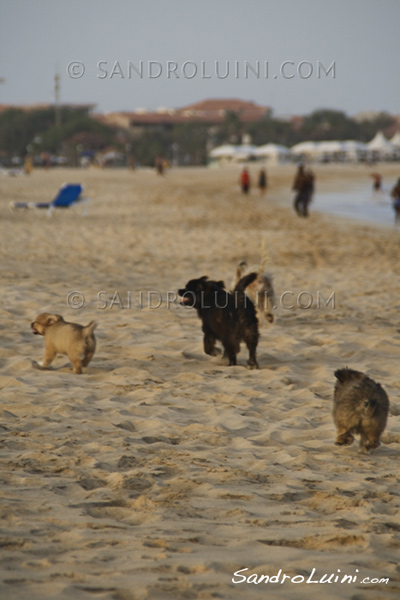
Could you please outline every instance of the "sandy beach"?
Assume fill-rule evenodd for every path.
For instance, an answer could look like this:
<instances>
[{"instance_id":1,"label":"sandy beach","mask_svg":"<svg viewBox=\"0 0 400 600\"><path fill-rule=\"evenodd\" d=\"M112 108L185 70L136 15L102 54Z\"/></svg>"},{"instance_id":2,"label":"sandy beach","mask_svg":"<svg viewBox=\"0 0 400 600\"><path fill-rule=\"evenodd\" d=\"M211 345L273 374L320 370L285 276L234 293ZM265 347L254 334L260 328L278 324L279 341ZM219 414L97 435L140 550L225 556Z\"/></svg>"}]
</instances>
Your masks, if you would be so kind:
<instances>
[{"instance_id":1,"label":"sandy beach","mask_svg":"<svg viewBox=\"0 0 400 600\"><path fill-rule=\"evenodd\" d=\"M400 495L398 473L400 446L399 362L400 354L400 231L393 227L379 228L311 212L310 219L300 219L293 213L291 187L295 166L269 168L269 189L262 199L255 188L247 198L238 190L239 169L176 168L161 177L152 170L35 170L30 177L0 177L2 300L0 309L1 469L0 597L6 599L209 600L309 599L394 600L400 596ZM259 370L248 371L244 347L234 368L203 354L201 324L195 312L174 302L177 289L192 278L205 275L231 284L239 260L258 266L265 239L277 297L274 325L261 322L258 352ZM331 413L335 369L347 366L360 370L382 384L390 399L390 415L380 448L367 455L358 453L358 443L338 449ZM86 324L96 319L97 354L82 375L73 375L67 356L57 358L47 372L34 367L43 355L43 338L31 334L30 323L39 312L61 313L66 320ZM80 206L47 217L43 212L9 210L10 201L50 201L63 182L82 182L91 201L88 216L82 218ZM371 178L366 166L316 166L317 191L343 190ZM378 165L385 181L395 181L400 175L398 164ZM255 584L251 574L275 576L275 580ZM257 167L249 166L255 180Z\"/></svg>"}]
</instances>

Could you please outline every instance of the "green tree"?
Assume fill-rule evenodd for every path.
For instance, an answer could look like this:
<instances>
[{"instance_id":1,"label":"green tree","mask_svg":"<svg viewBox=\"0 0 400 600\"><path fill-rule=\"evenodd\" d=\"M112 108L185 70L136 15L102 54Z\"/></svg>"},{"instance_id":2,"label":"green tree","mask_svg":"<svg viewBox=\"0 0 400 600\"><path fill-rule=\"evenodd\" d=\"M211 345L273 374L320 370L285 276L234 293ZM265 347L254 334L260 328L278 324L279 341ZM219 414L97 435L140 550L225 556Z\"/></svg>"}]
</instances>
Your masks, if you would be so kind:
<instances>
[{"instance_id":1,"label":"green tree","mask_svg":"<svg viewBox=\"0 0 400 600\"><path fill-rule=\"evenodd\" d=\"M172 136L170 131L157 130L152 132L149 131L144 133L141 137L132 143L132 154L137 162L143 165L150 166L154 166L156 157L159 156L166 158L171 159L170 153L172 142Z\"/></svg>"},{"instance_id":2,"label":"green tree","mask_svg":"<svg viewBox=\"0 0 400 600\"><path fill-rule=\"evenodd\" d=\"M244 132L244 128L242 122L240 118L240 112L232 111L226 111L222 125L219 128L219 133L220 143L227 143L240 144L242 136Z\"/></svg>"},{"instance_id":3,"label":"green tree","mask_svg":"<svg viewBox=\"0 0 400 600\"><path fill-rule=\"evenodd\" d=\"M84 147L85 150L89 150L98 151L113 143L115 136L115 129L100 123L88 116L77 116L75 115L64 121L60 127L52 126L43 133L41 145L42 149L52 152L58 152L61 146L67 146L74 142L74 136L85 134L80 142Z\"/></svg>"},{"instance_id":4,"label":"green tree","mask_svg":"<svg viewBox=\"0 0 400 600\"><path fill-rule=\"evenodd\" d=\"M89 116L86 108L70 108L66 107L61 109L61 127L55 127L55 108L27 111L19 109L9 109L0 114L0 155L9 157L16 155L21 157L25 155L29 149L33 152L39 152L43 150L54 153L59 152L61 147L68 143L68 139L72 138L75 134L84 132L94 135L88 149L97 150L114 142L116 134L114 129L99 122Z\"/></svg>"},{"instance_id":5,"label":"green tree","mask_svg":"<svg viewBox=\"0 0 400 600\"><path fill-rule=\"evenodd\" d=\"M322 109L315 111L304 118L303 125L301 129L301 133L304 139L309 139L314 141L327 140L332 140L359 139L360 135L360 126L356 121L347 116L344 112L334 110Z\"/></svg>"},{"instance_id":6,"label":"green tree","mask_svg":"<svg viewBox=\"0 0 400 600\"><path fill-rule=\"evenodd\" d=\"M33 130L29 127L29 123L25 112L19 109L9 109L0 114L0 149L1 153L7 156L17 155L20 156L26 154L27 148L33 137Z\"/></svg>"},{"instance_id":7,"label":"green tree","mask_svg":"<svg viewBox=\"0 0 400 600\"><path fill-rule=\"evenodd\" d=\"M197 165L206 164L207 160L207 153L208 129L207 125L200 123L188 123L175 126L172 135L172 159L180 164L190 164Z\"/></svg>"},{"instance_id":8,"label":"green tree","mask_svg":"<svg viewBox=\"0 0 400 600\"><path fill-rule=\"evenodd\" d=\"M290 147L299 141L299 134L293 127L292 122L268 117L248 125L248 132L251 136L253 145L261 145L271 143L278 144Z\"/></svg>"},{"instance_id":9,"label":"green tree","mask_svg":"<svg viewBox=\"0 0 400 600\"><path fill-rule=\"evenodd\" d=\"M363 120L359 122L360 134L359 141L367 142L371 140L379 130L385 131L387 129L396 129L397 123L394 117L393 117L387 113L382 112L373 119L369 120Z\"/></svg>"}]
</instances>

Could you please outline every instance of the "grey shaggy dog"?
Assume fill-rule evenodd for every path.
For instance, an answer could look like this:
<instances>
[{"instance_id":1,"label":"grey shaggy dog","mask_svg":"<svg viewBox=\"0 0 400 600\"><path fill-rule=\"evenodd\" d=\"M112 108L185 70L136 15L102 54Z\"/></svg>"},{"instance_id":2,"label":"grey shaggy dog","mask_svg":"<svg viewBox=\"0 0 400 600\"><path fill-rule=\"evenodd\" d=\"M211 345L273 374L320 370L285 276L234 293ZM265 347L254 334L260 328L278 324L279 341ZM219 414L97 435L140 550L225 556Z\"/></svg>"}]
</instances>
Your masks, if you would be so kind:
<instances>
[{"instance_id":1,"label":"grey shaggy dog","mask_svg":"<svg viewBox=\"0 0 400 600\"><path fill-rule=\"evenodd\" d=\"M337 431L336 445L350 445L354 440L354 434L360 434L360 449L365 452L377 448L380 444L380 437L384 430L386 425L389 407L389 400L387 394L379 384L361 372L346 368L335 371L334 375L337 379L334 392L333 413L333 418Z\"/></svg>"}]
</instances>

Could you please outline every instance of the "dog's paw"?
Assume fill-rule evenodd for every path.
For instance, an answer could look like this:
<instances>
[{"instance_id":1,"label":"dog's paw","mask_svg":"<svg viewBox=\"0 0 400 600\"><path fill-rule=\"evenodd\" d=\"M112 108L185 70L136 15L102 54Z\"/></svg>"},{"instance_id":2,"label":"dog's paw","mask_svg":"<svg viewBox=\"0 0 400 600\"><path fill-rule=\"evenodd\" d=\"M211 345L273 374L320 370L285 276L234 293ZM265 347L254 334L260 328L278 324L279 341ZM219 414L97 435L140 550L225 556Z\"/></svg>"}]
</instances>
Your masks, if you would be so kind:
<instances>
[{"instance_id":1,"label":"dog's paw","mask_svg":"<svg viewBox=\"0 0 400 600\"><path fill-rule=\"evenodd\" d=\"M43 363L41 362L39 362L32 360L31 359L31 363L32 367L38 370L46 370L47 368L43 366Z\"/></svg>"},{"instance_id":2,"label":"dog's paw","mask_svg":"<svg viewBox=\"0 0 400 600\"><path fill-rule=\"evenodd\" d=\"M215 362L221 366L230 366L230 362L228 357L224 355L223 355Z\"/></svg>"},{"instance_id":3,"label":"dog's paw","mask_svg":"<svg viewBox=\"0 0 400 600\"><path fill-rule=\"evenodd\" d=\"M252 370L257 369L259 369L259 366L257 362L255 361L248 361L247 364L248 369Z\"/></svg>"},{"instance_id":4,"label":"dog's paw","mask_svg":"<svg viewBox=\"0 0 400 600\"><path fill-rule=\"evenodd\" d=\"M222 353L221 349L217 347L214 347L211 353L210 352L211 356L220 356Z\"/></svg>"},{"instance_id":5,"label":"dog's paw","mask_svg":"<svg viewBox=\"0 0 400 600\"><path fill-rule=\"evenodd\" d=\"M340 437L336 439L335 444L337 446L348 446L352 444L354 440L354 437L352 436L345 437L341 436Z\"/></svg>"}]
</instances>

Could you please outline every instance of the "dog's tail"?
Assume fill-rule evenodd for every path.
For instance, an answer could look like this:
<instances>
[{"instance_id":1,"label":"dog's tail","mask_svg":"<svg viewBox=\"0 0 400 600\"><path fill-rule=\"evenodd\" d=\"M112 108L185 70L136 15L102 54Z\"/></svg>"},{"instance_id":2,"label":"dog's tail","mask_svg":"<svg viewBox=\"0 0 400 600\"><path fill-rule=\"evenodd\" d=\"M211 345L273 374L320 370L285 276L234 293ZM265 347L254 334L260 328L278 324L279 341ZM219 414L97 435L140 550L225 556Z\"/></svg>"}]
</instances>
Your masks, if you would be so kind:
<instances>
[{"instance_id":1,"label":"dog's tail","mask_svg":"<svg viewBox=\"0 0 400 600\"><path fill-rule=\"evenodd\" d=\"M338 380L342 384L349 381L355 381L360 380L365 378L364 374L358 371L353 370L346 367L347 368L337 370L333 373Z\"/></svg>"},{"instance_id":2,"label":"dog's tail","mask_svg":"<svg viewBox=\"0 0 400 600\"><path fill-rule=\"evenodd\" d=\"M261 248L261 257L259 273L264 273L268 267L268 266L271 262L270 256L267 244L267 239L265 236L262 241Z\"/></svg>"},{"instance_id":3,"label":"dog's tail","mask_svg":"<svg viewBox=\"0 0 400 600\"><path fill-rule=\"evenodd\" d=\"M259 275L259 287L257 291L257 305L258 309L264 316L267 322L272 323L274 322L274 316L272 312L273 309L276 309L276 304L275 293L273 283L273 277L265 272Z\"/></svg>"},{"instance_id":4,"label":"dog's tail","mask_svg":"<svg viewBox=\"0 0 400 600\"><path fill-rule=\"evenodd\" d=\"M247 261L243 259L237 264L235 276L231 284L231 290L234 290L236 286L241 278L247 267Z\"/></svg>"},{"instance_id":5,"label":"dog's tail","mask_svg":"<svg viewBox=\"0 0 400 600\"><path fill-rule=\"evenodd\" d=\"M239 280L236 285L234 289L235 292L239 292L244 293L246 288L252 283L253 283L258 276L258 273L254 272L253 272L246 275Z\"/></svg>"},{"instance_id":6,"label":"dog's tail","mask_svg":"<svg viewBox=\"0 0 400 600\"><path fill-rule=\"evenodd\" d=\"M97 326L97 322L95 321L91 321L88 325L83 328L84 330L85 336L92 335Z\"/></svg>"}]
</instances>

